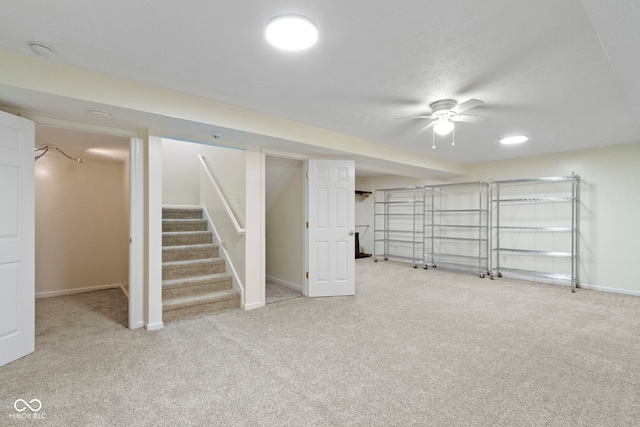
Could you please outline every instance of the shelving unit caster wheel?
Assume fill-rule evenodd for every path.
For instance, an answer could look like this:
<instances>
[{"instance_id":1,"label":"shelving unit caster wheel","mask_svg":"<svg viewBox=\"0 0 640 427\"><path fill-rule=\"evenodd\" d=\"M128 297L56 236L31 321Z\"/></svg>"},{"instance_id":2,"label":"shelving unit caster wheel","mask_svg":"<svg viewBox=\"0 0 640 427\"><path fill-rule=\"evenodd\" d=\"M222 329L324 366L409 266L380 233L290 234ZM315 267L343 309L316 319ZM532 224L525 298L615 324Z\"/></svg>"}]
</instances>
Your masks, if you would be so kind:
<instances>
[{"instance_id":1,"label":"shelving unit caster wheel","mask_svg":"<svg viewBox=\"0 0 640 427\"><path fill-rule=\"evenodd\" d=\"M389 259L385 257L384 260L387 261Z\"/></svg>"},{"instance_id":2,"label":"shelving unit caster wheel","mask_svg":"<svg viewBox=\"0 0 640 427\"><path fill-rule=\"evenodd\" d=\"M499 271L497 274L497 278L498 276L499 278L503 276L502 275Z\"/></svg>"},{"instance_id":3,"label":"shelving unit caster wheel","mask_svg":"<svg viewBox=\"0 0 640 427\"><path fill-rule=\"evenodd\" d=\"M378 261L377 258L373 258L373 261L376 262Z\"/></svg>"},{"instance_id":4,"label":"shelving unit caster wheel","mask_svg":"<svg viewBox=\"0 0 640 427\"><path fill-rule=\"evenodd\" d=\"M424 266L423 264L423 269L427 270L428 268L429 267L425 264Z\"/></svg>"},{"instance_id":5,"label":"shelving unit caster wheel","mask_svg":"<svg viewBox=\"0 0 640 427\"><path fill-rule=\"evenodd\" d=\"M417 266L414 262L413 267L414 269L418 267Z\"/></svg>"},{"instance_id":6,"label":"shelving unit caster wheel","mask_svg":"<svg viewBox=\"0 0 640 427\"><path fill-rule=\"evenodd\" d=\"M485 274L481 273L479 274L479 278L485 278Z\"/></svg>"}]
</instances>

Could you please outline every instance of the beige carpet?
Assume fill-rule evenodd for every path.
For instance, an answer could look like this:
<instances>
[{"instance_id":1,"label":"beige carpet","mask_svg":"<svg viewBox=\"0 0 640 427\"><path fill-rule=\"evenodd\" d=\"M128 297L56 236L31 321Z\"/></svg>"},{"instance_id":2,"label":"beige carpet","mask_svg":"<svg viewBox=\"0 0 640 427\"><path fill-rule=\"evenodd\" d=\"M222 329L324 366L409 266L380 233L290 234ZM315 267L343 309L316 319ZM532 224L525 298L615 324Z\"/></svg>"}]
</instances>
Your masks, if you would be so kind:
<instances>
[{"instance_id":1,"label":"beige carpet","mask_svg":"<svg viewBox=\"0 0 640 427\"><path fill-rule=\"evenodd\" d=\"M29 421L12 419L16 399L40 399L45 418L29 425L78 426L94 425L197 426L307 426L640 426L640 298L583 290L573 294L565 287L487 279L364 259L357 261L357 295L353 297L293 299L252 311L230 310L207 317L175 322L156 332L126 330L125 297L117 290L37 301L37 352L0 369L0 425L27 425Z\"/></svg>"},{"instance_id":2,"label":"beige carpet","mask_svg":"<svg viewBox=\"0 0 640 427\"><path fill-rule=\"evenodd\" d=\"M302 292L295 290L283 285L274 282L267 279L265 286L265 303L269 304L303 296Z\"/></svg>"}]
</instances>

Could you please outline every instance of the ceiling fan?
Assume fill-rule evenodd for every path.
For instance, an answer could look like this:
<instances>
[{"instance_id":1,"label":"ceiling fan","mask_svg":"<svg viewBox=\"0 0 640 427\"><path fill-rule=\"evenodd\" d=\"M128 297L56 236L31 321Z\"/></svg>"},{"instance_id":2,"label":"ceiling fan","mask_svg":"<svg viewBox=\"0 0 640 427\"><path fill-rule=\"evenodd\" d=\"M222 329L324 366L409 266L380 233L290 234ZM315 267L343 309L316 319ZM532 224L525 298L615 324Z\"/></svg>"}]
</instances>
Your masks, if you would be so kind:
<instances>
[{"instance_id":1,"label":"ceiling fan","mask_svg":"<svg viewBox=\"0 0 640 427\"><path fill-rule=\"evenodd\" d=\"M401 119L425 119L430 120L428 124L422 128L419 132L429 129L433 127L435 132L441 135L445 135L451 132L454 128L454 122L481 123L485 123L491 119L487 117L460 114L475 107L485 103L477 99L470 99L460 104L451 99L446 99L433 102L430 104L431 114L398 118Z\"/></svg>"}]
</instances>

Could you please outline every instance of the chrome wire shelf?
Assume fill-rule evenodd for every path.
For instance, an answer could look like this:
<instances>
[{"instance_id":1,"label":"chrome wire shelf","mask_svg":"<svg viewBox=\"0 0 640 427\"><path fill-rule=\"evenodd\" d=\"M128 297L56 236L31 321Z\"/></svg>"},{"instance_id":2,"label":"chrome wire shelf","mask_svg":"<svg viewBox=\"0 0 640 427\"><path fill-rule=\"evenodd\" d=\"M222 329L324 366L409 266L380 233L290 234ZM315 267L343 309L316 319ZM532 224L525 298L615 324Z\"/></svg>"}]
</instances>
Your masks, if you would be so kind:
<instances>
[{"instance_id":1,"label":"chrome wire shelf","mask_svg":"<svg viewBox=\"0 0 640 427\"><path fill-rule=\"evenodd\" d=\"M488 259L489 226L488 219L488 183L479 181L425 186L425 251L424 262L425 268L430 267L434 268L439 267L458 270L475 271L481 279L489 272Z\"/></svg>"},{"instance_id":2,"label":"chrome wire shelf","mask_svg":"<svg viewBox=\"0 0 640 427\"><path fill-rule=\"evenodd\" d=\"M538 280L567 281L574 293L579 284L579 207L580 177L574 173L568 176L534 178L513 180L490 181L491 215L491 249L490 266L491 276L501 277L504 273L517 276L528 276ZM537 205L536 209L528 210L523 219L523 212L508 207L526 203ZM557 271L544 271L534 259L550 259L543 264L547 268L566 271L571 270L569 274ZM509 263L523 265L529 268L517 268ZM567 259L563 262L553 262L552 259ZM554 222L545 227L544 221ZM519 259L514 261L510 256Z\"/></svg>"},{"instance_id":3,"label":"chrome wire shelf","mask_svg":"<svg viewBox=\"0 0 640 427\"><path fill-rule=\"evenodd\" d=\"M374 250L373 259L376 263L379 259L386 260L390 259L411 262L414 268L423 263L421 254L423 251L424 237L423 221L424 187L404 187L402 188L379 189L374 191Z\"/></svg>"}]
</instances>

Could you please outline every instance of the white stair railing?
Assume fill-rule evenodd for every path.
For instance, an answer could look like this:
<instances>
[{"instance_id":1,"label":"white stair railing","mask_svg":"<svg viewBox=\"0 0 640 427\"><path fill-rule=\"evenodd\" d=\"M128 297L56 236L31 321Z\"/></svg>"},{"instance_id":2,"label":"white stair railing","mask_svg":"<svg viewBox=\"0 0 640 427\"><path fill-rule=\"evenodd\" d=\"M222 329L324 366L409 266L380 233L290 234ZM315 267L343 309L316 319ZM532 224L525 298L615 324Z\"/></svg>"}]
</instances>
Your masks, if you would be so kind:
<instances>
[{"instance_id":1,"label":"white stair railing","mask_svg":"<svg viewBox=\"0 0 640 427\"><path fill-rule=\"evenodd\" d=\"M198 157L205 171L209 178L212 185L216 191L221 202L224 207L238 234L245 234L245 229L241 226L232 210L229 205L216 180L211 171L206 163L204 156L199 154Z\"/></svg>"}]
</instances>

